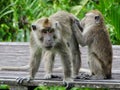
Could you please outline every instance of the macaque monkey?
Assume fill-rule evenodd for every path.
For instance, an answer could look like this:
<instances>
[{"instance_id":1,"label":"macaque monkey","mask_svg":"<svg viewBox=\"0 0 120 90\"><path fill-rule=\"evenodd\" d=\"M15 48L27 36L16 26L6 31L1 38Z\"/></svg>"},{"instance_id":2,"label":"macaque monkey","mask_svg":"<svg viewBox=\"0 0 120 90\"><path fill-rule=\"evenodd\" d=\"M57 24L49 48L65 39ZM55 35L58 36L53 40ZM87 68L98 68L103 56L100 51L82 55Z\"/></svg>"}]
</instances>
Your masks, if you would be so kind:
<instances>
[{"instance_id":1,"label":"macaque monkey","mask_svg":"<svg viewBox=\"0 0 120 90\"><path fill-rule=\"evenodd\" d=\"M74 23L72 27L76 29L72 29L77 40L80 44L82 46L83 46L87 45L88 47L88 62L90 70L92 74L91 80L92 79L110 79L111 77L112 61L112 46L110 40L109 35L105 26L103 17L101 13L97 10L93 10L89 12L85 15L85 16L80 22L80 26L82 27L83 31L82 33L79 29L79 28L77 29L78 26Z\"/></svg>"},{"instance_id":2,"label":"macaque monkey","mask_svg":"<svg viewBox=\"0 0 120 90\"><path fill-rule=\"evenodd\" d=\"M30 68L30 73L28 78L20 78L19 77L18 82L22 83L22 81L26 79L26 80L30 81L28 80L34 79L35 76L40 64L42 56L42 52L43 54L44 52L43 57L45 61L45 71L46 73L44 77L46 79L52 78L52 72L54 60L55 54L57 53L60 55L62 64L63 65L64 79L65 82L70 82L72 81L71 77L75 77L78 75L81 64L81 60L79 48L79 45L77 41L72 32L72 26L74 19L76 19L73 15L67 12L63 11L58 11L58 12L54 14L47 18L48 17L44 17L39 19L32 24L31 29L32 27L30 42L30 57L31 61L29 66L28 64L25 68ZM13 69L15 70L15 68L10 68ZM16 69L20 69L22 68L18 68ZM5 69L4 67L3 69Z\"/></svg>"}]
</instances>

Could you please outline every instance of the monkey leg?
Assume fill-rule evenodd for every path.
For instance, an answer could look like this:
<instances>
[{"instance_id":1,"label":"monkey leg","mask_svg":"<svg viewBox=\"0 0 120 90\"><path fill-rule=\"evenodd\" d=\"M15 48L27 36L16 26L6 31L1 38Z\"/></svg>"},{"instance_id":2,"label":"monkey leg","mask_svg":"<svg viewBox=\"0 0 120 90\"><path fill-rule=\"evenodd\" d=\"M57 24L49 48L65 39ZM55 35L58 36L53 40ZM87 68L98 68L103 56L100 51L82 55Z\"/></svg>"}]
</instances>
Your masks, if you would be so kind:
<instances>
[{"instance_id":1,"label":"monkey leg","mask_svg":"<svg viewBox=\"0 0 120 90\"><path fill-rule=\"evenodd\" d=\"M72 63L72 77L74 78L78 78L78 76L81 65L80 51L76 50L72 52L73 56L72 54L73 57L71 65Z\"/></svg>"},{"instance_id":2,"label":"monkey leg","mask_svg":"<svg viewBox=\"0 0 120 90\"><path fill-rule=\"evenodd\" d=\"M97 80L101 79L104 79L105 77L104 69L106 68L103 68L103 64L100 60L96 55L92 53L92 54L89 55L89 63L88 61L90 69L92 73L91 79L99 79Z\"/></svg>"},{"instance_id":3,"label":"monkey leg","mask_svg":"<svg viewBox=\"0 0 120 90\"><path fill-rule=\"evenodd\" d=\"M79 71L81 66L81 58L80 54L79 45L77 42L76 38L75 38L73 34L72 37L69 43L70 43L70 46L72 54L72 62L71 60L72 68L72 77L74 78L78 78Z\"/></svg>"},{"instance_id":4,"label":"monkey leg","mask_svg":"<svg viewBox=\"0 0 120 90\"><path fill-rule=\"evenodd\" d=\"M64 53L63 52L61 56L62 60L61 58L63 66L64 74L63 84L65 85L66 89L66 90L70 90L71 87L72 89L73 85L71 82L74 80L71 78L71 67L70 58L71 60L69 53L65 52Z\"/></svg>"},{"instance_id":5,"label":"monkey leg","mask_svg":"<svg viewBox=\"0 0 120 90\"><path fill-rule=\"evenodd\" d=\"M60 44L59 51L60 56L61 54L61 59L63 67L64 72L63 70L64 74L64 80L63 81L68 83L72 81L71 74L71 59L72 59L70 50L69 49L65 44L64 46L64 42L61 46Z\"/></svg>"},{"instance_id":6,"label":"monkey leg","mask_svg":"<svg viewBox=\"0 0 120 90\"><path fill-rule=\"evenodd\" d=\"M40 49L38 49L32 52L31 53L31 57L30 68L30 72L28 77L23 78L19 77L21 78L17 78L17 83L21 84L22 83L24 82L22 81L27 81L28 82L33 79L34 79L35 76L37 71L38 71L41 60L41 58L42 50Z\"/></svg>"},{"instance_id":7,"label":"monkey leg","mask_svg":"<svg viewBox=\"0 0 120 90\"><path fill-rule=\"evenodd\" d=\"M54 64L54 57L55 57L54 53L53 53L50 51L45 51L45 55L43 56L44 58L44 62L45 70L45 74L44 79L48 79L52 78L52 71Z\"/></svg>"},{"instance_id":8,"label":"monkey leg","mask_svg":"<svg viewBox=\"0 0 120 90\"><path fill-rule=\"evenodd\" d=\"M45 66L44 64L45 68L45 74L44 79L58 78L61 78L59 76L55 75L52 74L54 63L55 53L54 53L51 51L45 51L45 53L43 57L44 61Z\"/></svg>"}]
</instances>

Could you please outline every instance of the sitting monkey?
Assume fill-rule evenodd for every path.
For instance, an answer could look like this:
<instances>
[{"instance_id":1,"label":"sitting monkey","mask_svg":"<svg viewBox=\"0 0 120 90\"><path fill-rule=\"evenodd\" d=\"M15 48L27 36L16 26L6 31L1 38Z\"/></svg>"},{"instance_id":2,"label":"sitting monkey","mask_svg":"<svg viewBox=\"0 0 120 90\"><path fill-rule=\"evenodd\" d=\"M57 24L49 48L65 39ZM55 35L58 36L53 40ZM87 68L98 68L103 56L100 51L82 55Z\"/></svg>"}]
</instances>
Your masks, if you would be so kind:
<instances>
[{"instance_id":1,"label":"sitting monkey","mask_svg":"<svg viewBox=\"0 0 120 90\"><path fill-rule=\"evenodd\" d=\"M91 79L110 79L112 75L111 76L112 62L112 57L113 55L112 50L112 46L110 40L109 35L105 26L103 17L101 13L97 10L92 10L91 12L90 10L80 22L80 26L83 30L83 32L80 31L78 27L74 22L73 24L73 28L75 29L72 29L77 40L81 45L82 46L83 46L87 45L88 47L88 62L91 73L92 71L92 75Z\"/></svg>"}]
</instances>

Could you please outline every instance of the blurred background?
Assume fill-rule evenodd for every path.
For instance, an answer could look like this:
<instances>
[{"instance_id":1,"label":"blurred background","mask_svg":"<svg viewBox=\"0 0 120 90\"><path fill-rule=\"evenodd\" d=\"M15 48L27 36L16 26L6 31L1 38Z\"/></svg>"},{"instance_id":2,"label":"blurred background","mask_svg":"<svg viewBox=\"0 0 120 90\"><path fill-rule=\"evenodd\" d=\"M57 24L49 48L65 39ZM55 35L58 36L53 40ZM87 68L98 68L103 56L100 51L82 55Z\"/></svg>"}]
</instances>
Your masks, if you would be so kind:
<instances>
[{"instance_id":1,"label":"blurred background","mask_svg":"<svg viewBox=\"0 0 120 90\"><path fill-rule=\"evenodd\" d=\"M48 16L60 10L65 10L71 13L72 13L80 19L83 17L86 12L93 9L97 9L102 12L103 15L105 19L106 26L107 26L110 37L112 44L119 45L120 45L120 0L0 0L0 42L27 42L29 41L30 27L31 23L35 20L44 16Z\"/></svg>"}]
</instances>

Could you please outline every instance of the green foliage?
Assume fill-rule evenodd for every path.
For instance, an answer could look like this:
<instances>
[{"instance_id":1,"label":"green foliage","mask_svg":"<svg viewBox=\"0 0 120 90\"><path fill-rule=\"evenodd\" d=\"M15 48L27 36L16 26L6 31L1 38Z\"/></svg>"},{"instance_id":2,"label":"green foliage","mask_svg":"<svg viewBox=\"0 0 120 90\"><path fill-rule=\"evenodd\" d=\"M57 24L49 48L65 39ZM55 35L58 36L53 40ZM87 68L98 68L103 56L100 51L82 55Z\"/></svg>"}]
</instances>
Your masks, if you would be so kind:
<instances>
[{"instance_id":1,"label":"green foliage","mask_svg":"<svg viewBox=\"0 0 120 90\"><path fill-rule=\"evenodd\" d=\"M66 90L65 87L57 86L50 86L52 87L48 86L40 86L34 89L35 90ZM82 88L74 87L70 90L110 90L107 88Z\"/></svg>"},{"instance_id":2,"label":"green foliage","mask_svg":"<svg viewBox=\"0 0 120 90\"><path fill-rule=\"evenodd\" d=\"M112 26L113 24L113 30L110 31L111 35L110 34L111 38L111 39L113 43L114 44L120 44L120 5L117 4L119 3L113 3L111 6L110 10L106 11L108 12L108 16L106 16L110 19L108 21ZM117 13L116 11L117 9Z\"/></svg>"},{"instance_id":3,"label":"green foliage","mask_svg":"<svg viewBox=\"0 0 120 90\"><path fill-rule=\"evenodd\" d=\"M109 3L108 0L83 0L83 4L81 4L77 6L79 8L75 8L77 9L75 10L80 12L76 14L79 18L82 18L86 12L90 10L97 9L102 12L103 15L105 19L106 23L106 25L110 34L110 38L113 45L114 44L120 45L120 1L118 0L109 0Z\"/></svg>"},{"instance_id":4,"label":"green foliage","mask_svg":"<svg viewBox=\"0 0 120 90\"><path fill-rule=\"evenodd\" d=\"M110 90L107 88L77 88L75 87L70 90Z\"/></svg>"},{"instance_id":5,"label":"green foliage","mask_svg":"<svg viewBox=\"0 0 120 90\"><path fill-rule=\"evenodd\" d=\"M113 44L120 44L120 1L114 0L109 0L109 2L106 0L99 0L99 4L97 4L93 2L92 2L94 9L97 9L101 11L105 18L106 22L107 26L108 24L108 29L110 33L110 37Z\"/></svg>"},{"instance_id":6,"label":"green foliage","mask_svg":"<svg viewBox=\"0 0 120 90\"><path fill-rule=\"evenodd\" d=\"M37 19L43 16L48 16L55 12L59 10L65 10L70 11L70 7L73 5L74 5L79 1L81 0L74 0L76 1L68 0L69 1L65 0L13 0L5 1L7 0L2 0L0 4L0 6L2 10L0 12L0 30L1 32L0 41L29 41L29 37L30 27L32 21ZM6 28L7 27L9 28Z\"/></svg>"},{"instance_id":7,"label":"green foliage","mask_svg":"<svg viewBox=\"0 0 120 90\"><path fill-rule=\"evenodd\" d=\"M55 86L49 87L51 86L40 86L34 89L35 90L66 90L65 87Z\"/></svg>"},{"instance_id":8,"label":"green foliage","mask_svg":"<svg viewBox=\"0 0 120 90\"><path fill-rule=\"evenodd\" d=\"M9 86L7 85L2 85L4 84L0 85L0 90L9 90Z\"/></svg>"},{"instance_id":9,"label":"green foliage","mask_svg":"<svg viewBox=\"0 0 120 90\"><path fill-rule=\"evenodd\" d=\"M120 44L120 5L120 1L118 0L79 0L11 0L5 1L7 0L1 0L0 7L1 8L0 15L0 41L29 41L30 26L33 21L39 18L44 16L48 16L60 10L65 10L70 12L77 16L77 17L81 19L87 11L94 9L97 9L101 11L105 18L106 24L108 28L110 35L111 40L113 44Z\"/></svg>"}]
</instances>

